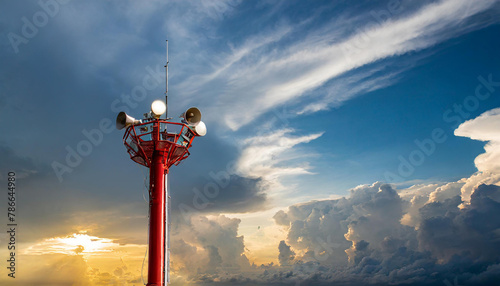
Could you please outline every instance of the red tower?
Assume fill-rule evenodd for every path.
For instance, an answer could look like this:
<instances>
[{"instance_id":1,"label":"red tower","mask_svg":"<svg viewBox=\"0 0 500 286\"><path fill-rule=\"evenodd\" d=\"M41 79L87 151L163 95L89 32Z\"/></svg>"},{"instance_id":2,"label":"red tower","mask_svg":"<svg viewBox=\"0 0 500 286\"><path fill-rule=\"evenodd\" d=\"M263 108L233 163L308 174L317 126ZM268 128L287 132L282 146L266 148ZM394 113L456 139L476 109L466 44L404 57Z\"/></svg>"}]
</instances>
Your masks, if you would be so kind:
<instances>
[{"instance_id":1,"label":"red tower","mask_svg":"<svg viewBox=\"0 0 500 286\"><path fill-rule=\"evenodd\" d=\"M206 135L206 126L201 120L201 113L197 108L193 107L187 110L183 115L183 123L178 123L158 118L166 111L166 106L160 99L152 103L152 111L142 120L137 120L122 112L117 116L116 125L118 129L126 128L123 141L132 160L150 169L149 208L150 217L149 228L148 285L165 286L169 280L169 234L170 230L169 195L167 184L167 177L170 167L179 163L190 155L189 150L195 137Z\"/></svg>"},{"instance_id":2,"label":"red tower","mask_svg":"<svg viewBox=\"0 0 500 286\"><path fill-rule=\"evenodd\" d=\"M126 128L123 141L132 160L150 169L149 200L149 234L148 249L149 253L148 260L148 285L166 286L169 281L169 268L170 246L169 242L170 226L170 199L168 187L168 176L169 168L173 165L177 165L191 154L187 150L191 147L194 137L206 135L206 126L201 120L201 113L197 108L192 107L182 114L182 123L171 122L167 116L168 96L168 40L166 41L166 81L165 102L156 99L151 106L151 112L145 114L144 120L137 120L124 112L120 112L116 120L116 129ZM159 117L165 113L166 120Z\"/></svg>"}]
</instances>

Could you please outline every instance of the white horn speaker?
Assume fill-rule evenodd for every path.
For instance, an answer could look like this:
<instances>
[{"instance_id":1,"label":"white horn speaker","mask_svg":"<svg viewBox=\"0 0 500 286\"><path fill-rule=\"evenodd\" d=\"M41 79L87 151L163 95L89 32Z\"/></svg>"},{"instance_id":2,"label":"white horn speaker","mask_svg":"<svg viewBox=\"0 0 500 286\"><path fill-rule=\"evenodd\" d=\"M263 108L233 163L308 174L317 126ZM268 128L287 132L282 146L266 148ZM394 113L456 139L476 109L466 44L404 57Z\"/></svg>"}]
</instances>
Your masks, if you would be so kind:
<instances>
[{"instance_id":1,"label":"white horn speaker","mask_svg":"<svg viewBox=\"0 0 500 286\"><path fill-rule=\"evenodd\" d=\"M199 136L205 136L207 132L207 129L205 123L203 121L199 121L199 123L193 128L195 133Z\"/></svg>"},{"instance_id":2,"label":"white horn speaker","mask_svg":"<svg viewBox=\"0 0 500 286\"><path fill-rule=\"evenodd\" d=\"M181 116L188 125L192 126L196 126L201 120L201 113L199 109L195 107L191 107L185 112L181 115Z\"/></svg>"},{"instance_id":3,"label":"white horn speaker","mask_svg":"<svg viewBox=\"0 0 500 286\"><path fill-rule=\"evenodd\" d=\"M124 112L120 112L117 117L116 120L116 127L119 131L120 130L131 125L140 124L142 120L138 120L128 115Z\"/></svg>"}]
</instances>

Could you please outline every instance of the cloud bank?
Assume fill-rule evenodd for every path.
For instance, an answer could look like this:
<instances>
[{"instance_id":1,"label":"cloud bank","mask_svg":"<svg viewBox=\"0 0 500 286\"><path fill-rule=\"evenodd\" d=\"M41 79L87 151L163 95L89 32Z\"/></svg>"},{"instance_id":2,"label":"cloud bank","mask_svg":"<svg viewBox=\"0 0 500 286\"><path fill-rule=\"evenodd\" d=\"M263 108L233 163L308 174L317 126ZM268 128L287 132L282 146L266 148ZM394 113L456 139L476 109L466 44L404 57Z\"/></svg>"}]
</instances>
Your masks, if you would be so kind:
<instances>
[{"instance_id":1,"label":"cloud bank","mask_svg":"<svg viewBox=\"0 0 500 286\"><path fill-rule=\"evenodd\" d=\"M276 225L283 228L287 234L286 240L277 243L279 265L275 264L251 265L245 255L244 237L237 235L239 220L227 218L223 216L194 218L189 225L179 230L179 238L176 243L181 252L174 258L179 260L178 271L189 273L187 281L194 284L213 283L220 285L240 284L281 285L293 283L301 285L449 285L493 285L499 282L500 266L500 220L496 219L500 216L500 178L495 161L478 165L479 172L455 182L420 185L398 190L395 186L380 182L351 189L349 197L332 200L314 201L293 205L276 213L273 217ZM457 135L488 141L485 154L480 154L478 158L499 151L496 142L500 135L500 130L495 129L498 113L496 108L456 128ZM195 256L200 258L195 261L185 258Z\"/></svg>"}]
</instances>

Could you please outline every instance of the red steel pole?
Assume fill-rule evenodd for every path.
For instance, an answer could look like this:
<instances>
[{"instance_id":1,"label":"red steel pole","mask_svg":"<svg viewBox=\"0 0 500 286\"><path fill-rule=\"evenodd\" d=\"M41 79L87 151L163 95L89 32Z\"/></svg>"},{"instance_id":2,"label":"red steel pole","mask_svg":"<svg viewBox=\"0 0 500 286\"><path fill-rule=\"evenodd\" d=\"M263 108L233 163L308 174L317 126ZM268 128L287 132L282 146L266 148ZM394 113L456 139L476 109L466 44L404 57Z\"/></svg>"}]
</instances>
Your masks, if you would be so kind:
<instances>
[{"instance_id":1,"label":"red steel pole","mask_svg":"<svg viewBox=\"0 0 500 286\"><path fill-rule=\"evenodd\" d=\"M164 177L166 170L165 165L166 155L164 151L155 150L153 153L152 162L150 169L150 216L149 239L148 279L148 286L164 286L163 282L164 280L165 244L165 198L165 177ZM158 122L155 122L152 134L155 147L159 139Z\"/></svg>"}]
</instances>

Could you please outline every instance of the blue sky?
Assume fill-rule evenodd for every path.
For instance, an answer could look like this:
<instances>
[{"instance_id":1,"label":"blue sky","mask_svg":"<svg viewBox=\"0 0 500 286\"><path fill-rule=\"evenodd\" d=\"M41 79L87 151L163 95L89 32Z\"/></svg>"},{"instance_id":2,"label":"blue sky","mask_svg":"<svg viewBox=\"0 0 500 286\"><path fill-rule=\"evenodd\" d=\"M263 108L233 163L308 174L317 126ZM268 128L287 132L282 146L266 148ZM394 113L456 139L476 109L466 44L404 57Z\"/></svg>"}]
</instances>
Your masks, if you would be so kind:
<instances>
[{"instance_id":1,"label":"blue sky","mask_svg":"<svg viewBox=\"0 0 500 286\"><path fill-rule=\"evenodd\" d=\"M431 190L447 190L450 182L465 206L481 182L497 187L495 160L497 137L488 135L497 114L489 111L499 107L500 47L498 18L500 7L498 1L236 1L84 1L7 1L0 4L1 63L0 72L0 145L2 181L7 171L14 169L19 178L20 215L29 231L21 238L27 249L53 237L63 237L81 232L129 245L143 245L147 227L145 223L144 181L147 171L130 160L122 143L123 130L104 130L122 109L140 119L153 100L164 97L165 38L169 40L169 115L175 117L191 105L200 107L209 135L196 139L189 158L169 171L174 212L179 228L177 234L198 232L208 220L236 238L243 237L245 244L234 249L219 248L224 265L245 264L239 260L243 256L252 264L281 263L277 254L292 250L297 257L289 263L307 262L307 253L315 247L294 241L293 224L280 223L275 215L280 211L293 218L293 207L312 212L306 205L325 200L335 205L339 197L351 198L360 191L366 194L379 187L375 182L392 183L402 200L416 204L413 209L403 203L403 222L418 229L413 213L426 206L409 197L408 193L429 198ZM228 183L200 209L195 206L196 192L214 181L214 174L231 175ZM73 167L66 157L89 139L83 134L99 128L102 137ZM182 240L181 245L196 246L210 262L211 248L201 242ZM181 261L175 273L193 283L202 278L186 274L189 263ZM343 232L338 245L361 243ZM181 205L197 210L185 218ZM427 142L430 152L424 153L417 142ZM99 276L88 274L90 283L97 283ZM72 171L57 174L61 164ZM335 255L355 255L344 249ZM401 165L411 165L409 172L402 172ZM342 262L327 260L329 266ZM373 237L370 247L380 242Z\"/></svg>"}]
</instances>

